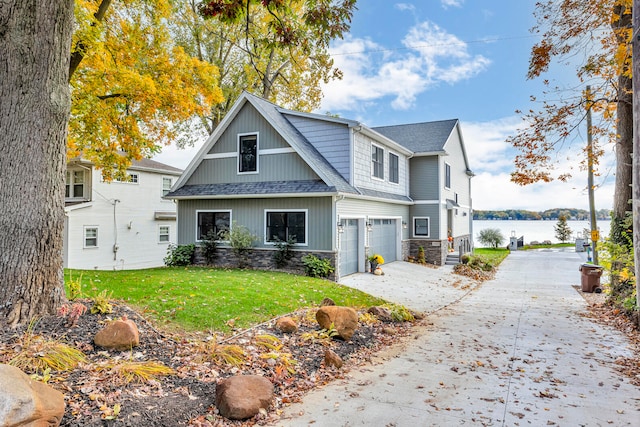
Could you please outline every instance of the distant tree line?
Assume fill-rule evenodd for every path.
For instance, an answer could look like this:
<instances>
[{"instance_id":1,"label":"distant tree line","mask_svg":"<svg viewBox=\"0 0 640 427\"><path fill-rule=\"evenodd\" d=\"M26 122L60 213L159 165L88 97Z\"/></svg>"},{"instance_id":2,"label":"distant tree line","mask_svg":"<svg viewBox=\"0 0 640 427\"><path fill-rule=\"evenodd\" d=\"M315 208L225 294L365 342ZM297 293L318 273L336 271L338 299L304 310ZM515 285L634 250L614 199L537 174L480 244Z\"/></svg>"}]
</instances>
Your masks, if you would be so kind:
<instances>
[{"instance_id":1,"label":"distant tree line","mask_svg":"<svg viewBox=\"0 0 640 427\"><path fill-rule=\"evenodd\" d=\"M523 210L475 210L473 216L473 220L557 220L561 217L565 217L569 220L590 220L589 211L581 209L565 208L556 208L538 212ZM596 212L597 219L610 219L610 210L603 209Z\"/></svg>"}]
</instances>

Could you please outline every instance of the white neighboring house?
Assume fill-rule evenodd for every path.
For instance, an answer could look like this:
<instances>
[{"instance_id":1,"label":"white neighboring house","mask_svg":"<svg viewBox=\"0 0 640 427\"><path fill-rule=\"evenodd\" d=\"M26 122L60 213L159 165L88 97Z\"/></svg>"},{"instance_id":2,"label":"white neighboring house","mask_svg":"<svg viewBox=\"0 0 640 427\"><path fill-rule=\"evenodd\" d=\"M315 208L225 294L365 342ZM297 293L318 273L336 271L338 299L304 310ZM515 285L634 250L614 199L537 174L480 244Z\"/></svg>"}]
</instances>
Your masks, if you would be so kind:
<instances>
[{"instance_id":1,"label":"white neighboring house","mask_svg":"<svg viewBox=\"0 0 640 427\"><path fill-rule=\"evenodd\" d=\"M176 243L176 206L173 201L163 199L181 174L182 170L148 159L133 162L128 171L130 181L103 182L101 172L91 163L81 159L75 159L67 164L65 202L64 267L75 269L96 269L100 270L149 268L163 265L169 243Z\"/></svg>"}]
</instances>

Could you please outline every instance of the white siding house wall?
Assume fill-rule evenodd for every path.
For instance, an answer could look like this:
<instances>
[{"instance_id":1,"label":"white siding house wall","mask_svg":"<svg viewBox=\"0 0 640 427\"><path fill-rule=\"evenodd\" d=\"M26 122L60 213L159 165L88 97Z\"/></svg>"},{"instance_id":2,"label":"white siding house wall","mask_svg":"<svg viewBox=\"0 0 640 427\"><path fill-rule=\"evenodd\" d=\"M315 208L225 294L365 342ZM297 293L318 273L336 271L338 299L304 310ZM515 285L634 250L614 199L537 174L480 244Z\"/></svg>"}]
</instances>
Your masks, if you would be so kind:
<instances>
[{"instance_id":1,"label":"white siding house wall","mask_svg":"<svg viewBox=\"0 0 640 427\"><path fill-rule=\"evenodd\" d=\"M354 135L354 152L353 156L354 166L354 180L353 185L357 187L370 189L398 195L408 195L407 183L408 165L406 156L380 142L374 140L361 133L356 132ZM372 145L376 145L384 150L384 179L380 179L373 177L372 164ZM393 183L389 181L389 152L398 156L399 178L397 183Z\"/></svg>"},{"instance_id":2,"label":"white siding house wall","mask_svg":"<svg viewBox=\"0 0 640 427\"><path fill-rule=\"evenodd\" d=\"M453 234L457 236L471 233L470 225L471 221L470 177L467 173L461 141L457 132L453 132L449 140L445 146L445 150L449 155L440 157L441 185L440 186L442 193L441 199L443 203L442 208L443 218L447 218L447 211L446 200L452 200L457 201L459 207L453 209ZM450 165L451 177L451 185L448 189L445 185L446 164ZM442 236L447 236L447 221L442 221L440 231Z\"/></svg>"},{"instance_id":3,"label":"white siding house wall","mask_svg":"<svg viewBox=\"0 0 640 427\"><path fill-rule=\"evenodd\" d=\"M138 183L122 182L103 182L99 171L92 168L91 175L92 188L91 201L66 207L67 225L65 246L66 260L65 267L76 269L135 269L162 266L170 242L176 242L177 225L175 220L167 219L156 219L156 213L175 214L176 208L175 203L170 200L163 200L163 178L171 178L174 183L178 175L170 173L166 174L133 170L129 171L138 175ZM85 247L85 233L87 228L97 228L97 247ZM160 241L161 225L163 233L168 230L168 241Z\"/></svg>"}]
</instances>

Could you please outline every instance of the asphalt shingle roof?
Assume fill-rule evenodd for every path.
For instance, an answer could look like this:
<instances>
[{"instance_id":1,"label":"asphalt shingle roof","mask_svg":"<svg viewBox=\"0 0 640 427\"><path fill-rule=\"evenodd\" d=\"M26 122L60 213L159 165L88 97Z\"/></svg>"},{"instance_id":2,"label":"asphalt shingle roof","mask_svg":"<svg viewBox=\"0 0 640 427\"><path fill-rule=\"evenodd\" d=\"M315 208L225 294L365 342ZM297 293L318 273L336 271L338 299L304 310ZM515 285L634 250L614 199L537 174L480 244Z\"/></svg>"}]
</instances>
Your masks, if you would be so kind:
<instances>
[{"instance_id":1,"label":"asphalt shingle roof","mask_svg":"<svg viewBox=\"0 0 640 427\"><path fill-rule=\"evenodd\" d=\"M371 128L375 131L396 142L417 154L442 151L444 150L444 146L458 121L457 119L452 119L442 121L386 126Z\"/></svg>"},{"instance_id":2,"label":"asphalt shingle roof","mask_svg":"<svg viewBox=\"0 0 640 427\"><path fill-rule=\"evenodd\" d=\"M166 197L173 198L215 196L223 196L240 195L247 196L252 195L257 196L271 194L297 194L320 193L331 193L336 191L335 187L328 186L324 182L317 180L305 180L301 181L284 181L262 182L238 183L208 184L186 185L166 195Z\"/></svg>"}]
</instances>

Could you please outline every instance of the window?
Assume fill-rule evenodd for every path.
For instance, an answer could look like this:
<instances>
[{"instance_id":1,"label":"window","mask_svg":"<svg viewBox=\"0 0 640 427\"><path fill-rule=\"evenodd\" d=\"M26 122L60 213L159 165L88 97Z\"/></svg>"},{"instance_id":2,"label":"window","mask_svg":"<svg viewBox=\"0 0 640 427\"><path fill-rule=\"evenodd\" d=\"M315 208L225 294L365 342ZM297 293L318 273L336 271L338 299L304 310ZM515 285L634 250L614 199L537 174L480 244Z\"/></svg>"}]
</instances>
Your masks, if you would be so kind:
<instances>
[{"instance_id":1,"label":"window","mask_svg":"<svg viewBox=\"0 0 640 427\"><path fill-rule=\"evenodd\" d=\"M165 196L170 192L172 185L172 178L168 177L163 177L162 180L162 195Z\"/></svg>"},{"instance_id":2,"label":"window","mask_svg":"<svg viewBox=\"0 0 640 427\"><path fill-rule=\"evenodd\" d=\"M398 156L392 153L389 153L389 181L393 183L399 183L399 160Z\"/></svg>"},{"instance_id":3,"label":"window","mask_svg":"<svg viewBox=\"0 0 640 427\"><path fill-rule=\"evenodd\" d=\"M84 248L93 248L98 247L98 227L84 227Z\"/></svg>"},{"instance_id":4,"label":"window","mask_svg":"<svg viewBox=\"0 0 640 427\"><path fill-rule=\"evenodd\" d=\"M258 169L257 160L258 143L257 134L251 135L243 135L239 137L239 173L246 173L257 172Z\"/></svg>"},{"instance_id":5,"label":"window","mask_svg":"<svg viewBox=\"0 0 640 427\"><path fill-rule=\"evenodd\" d=\"M429 232L429 217L414 217L414 236L429 237L430 233Z\"/></svg>"},{"instance_id":6,"label":"window","mask_svg":"<svg viewBox=\"0 0 640 427\"><path fill-rule=\"evenodd\" d=\"M445 163L445 188L451 188L451 167L449 164Z\"/></svg>"},{"instance_id":7,"label":"window","mask_svg":"<svg viewBox=\"0 0 640 427\"><path fill-rule=\"evenodd\" d=\"M380 147L372 145L372 175L377 178L384 179L384 150Z\"/></svg>"},{"instance_id":8,"label":"window","mask_svg":"<svg viewBox=\"0 0 640 427\"><path fill-rule=\"evenodd\" d=\"M80 198L84 197L85 171L83 170L67 170L66 174L65 191L65 198Z\"/></svg>"},{"instance_id":9,"label":"window","mask_svg":"<svg viewBox=\"0 0 640 427\"><path fill-rule=\"evenodd\" d=\"M139 174L137 173L133 173L129 172L128 174L127 172L127 178L123 179L119 178L114 178L115 183L116 182L120 182L138 184L139 182Z\"/></svg>"},{"instance_id":10,"label":"window","mask_svg":"<svg viewBox=\"0 0 640 427\"><path fill-rule=\"evenodd\" d=\"M306 244L306 211L301 211L282 212L266 211L266 242L288 241L291 238L296 244Z\"/></svg>"},{"instance_id":11,"label":"window","mask_svg":"<svg viewBox=\"0 0 640 427\"><path fill-rule=\"evenodd\" d=\"M158 241L161 243L166 243L170 241L170 226L166 225L160 225L159 228Z\"/></svg>"},{"instance_id":12,"label":"window","mask_svg":"<svg viewBox=\"0 0 640 427\"><path fill-rule=\"evenodd\" d=\"M196 240L200 241L206 238L209 233L215 234L216 240L220 239L222 233L230 229L231 219L231 211L199 211L197 214L197 231Z\"/></svg>"}]
</instances>

